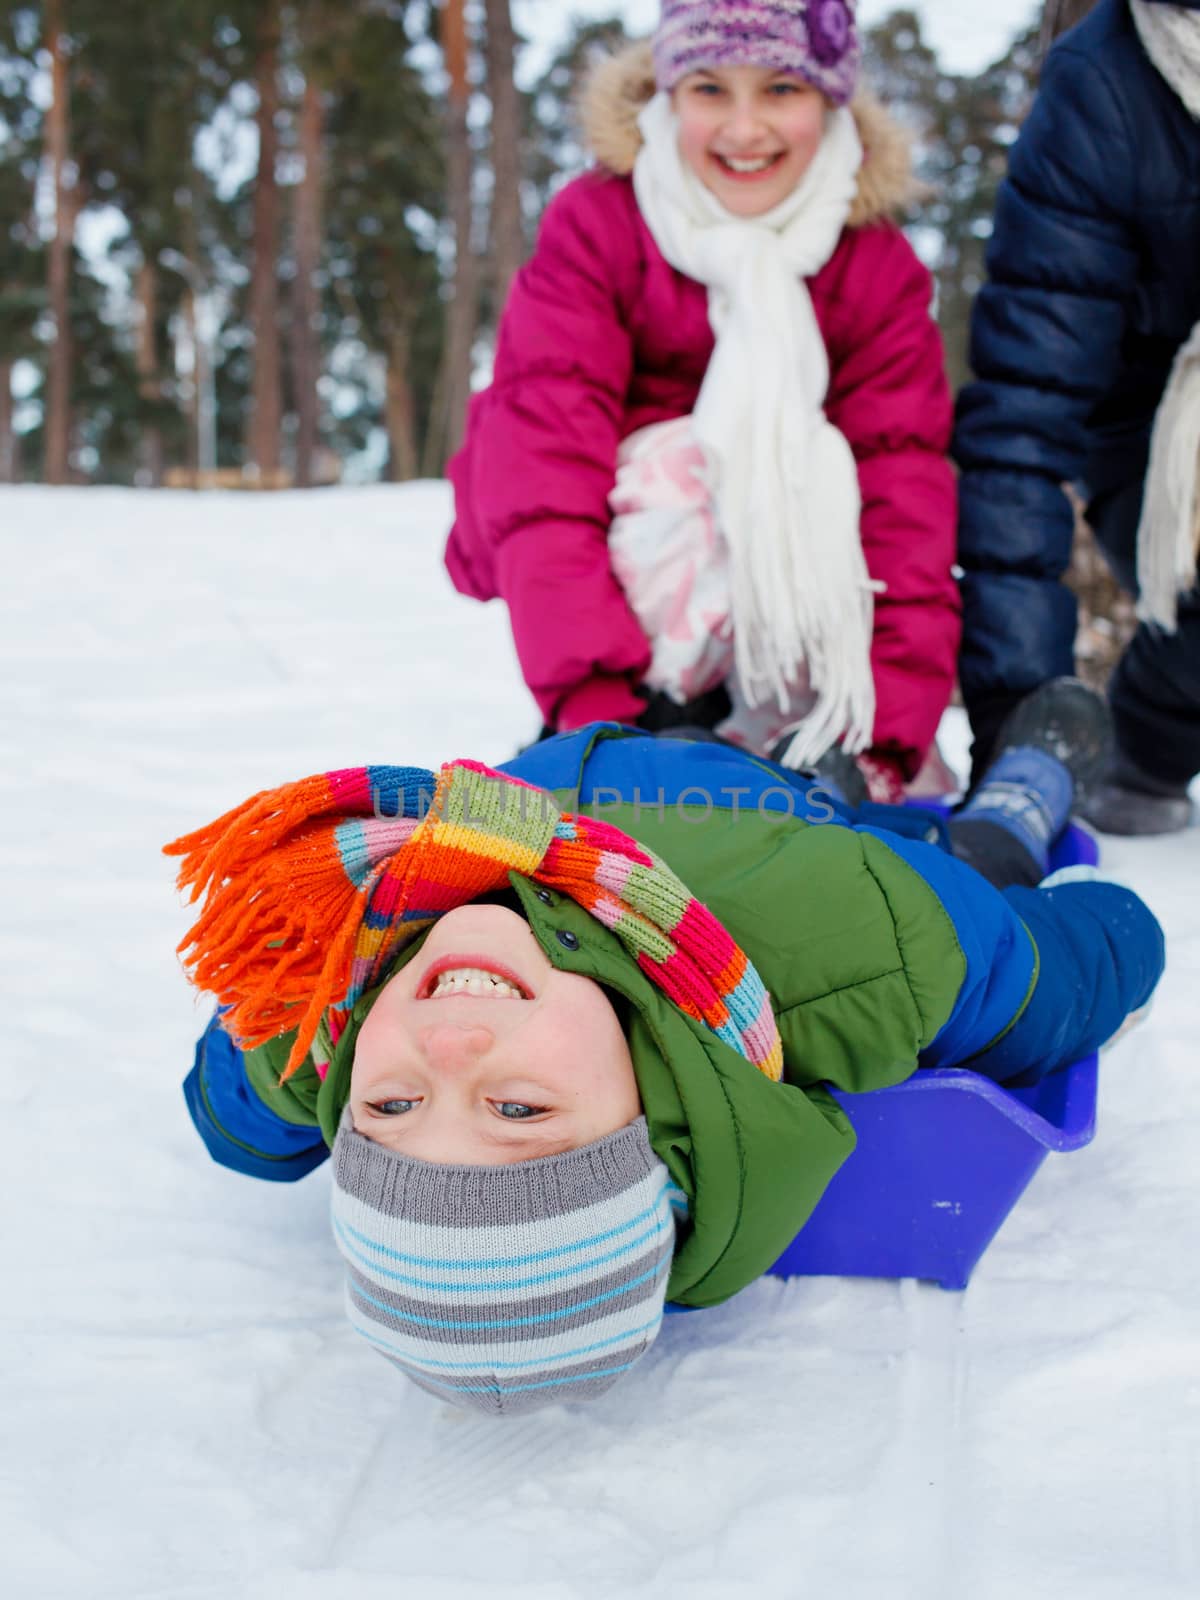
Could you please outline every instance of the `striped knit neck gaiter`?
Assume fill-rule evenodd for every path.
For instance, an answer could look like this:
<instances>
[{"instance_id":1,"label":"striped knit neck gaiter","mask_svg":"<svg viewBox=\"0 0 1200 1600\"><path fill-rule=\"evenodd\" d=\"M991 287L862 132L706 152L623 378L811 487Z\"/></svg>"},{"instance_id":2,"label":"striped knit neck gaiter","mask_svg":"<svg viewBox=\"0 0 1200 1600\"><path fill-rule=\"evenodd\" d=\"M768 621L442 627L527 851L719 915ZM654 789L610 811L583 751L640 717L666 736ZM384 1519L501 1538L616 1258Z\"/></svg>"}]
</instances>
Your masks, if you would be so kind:
<instances>
[{"instance_id":1,"label":"striped knit neck gaiter","mask_svg":"<svg viewBox=\"0 0 1200 1600\"><path fill-rule=\"evenodd\" d=\"M673 1207L683 1201L651 1148L644 1119L586 1147L538 1160L498 1166L443 1166L415 1160L379 1146L355 1131L346 1112L334 1147L332 1215L335 1238L347 1266L347 1314L356 1331L421 1387L459 1406L501 1415L561 1402L592 1398L606 1390L644 1354L659 1332L675 1238Z\"/></svg>"}]
</instances>

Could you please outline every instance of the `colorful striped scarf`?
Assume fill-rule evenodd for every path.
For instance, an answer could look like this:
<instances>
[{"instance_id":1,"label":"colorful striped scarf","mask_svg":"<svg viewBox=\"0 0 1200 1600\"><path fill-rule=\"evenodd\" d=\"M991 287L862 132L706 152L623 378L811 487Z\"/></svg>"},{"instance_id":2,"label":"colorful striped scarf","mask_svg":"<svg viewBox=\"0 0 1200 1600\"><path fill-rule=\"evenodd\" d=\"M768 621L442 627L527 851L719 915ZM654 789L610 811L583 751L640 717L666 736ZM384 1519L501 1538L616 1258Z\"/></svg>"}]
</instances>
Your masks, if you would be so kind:
<instances>
[{"instance_id":1,"label":"colorful striped scarf","mask_svg":"<svg viewBox=\"0 0 1200 1600\"><path fill-rule=\"evenodd\" d=\"M290 1077L310 1052L321 1075L358 999L382 980L398 952L443 913L507 886L510 870L569 896L614 933L645 974L686 1014L702 1022L775 1082L782 1078L782 1046L766 989L742 948L663 861L622 831L596 817L559 812L552 795L475 762L445 764L436 777L424 768L365 767L323 774L260 793L209 825L166 846L165 854L183 857L178 883L203 909L179 947L194 983L228 1007L227 1025L244 1046L256 1046L295 1028L296 1035L283 1077Z\"/></svg>"}]
</instances>

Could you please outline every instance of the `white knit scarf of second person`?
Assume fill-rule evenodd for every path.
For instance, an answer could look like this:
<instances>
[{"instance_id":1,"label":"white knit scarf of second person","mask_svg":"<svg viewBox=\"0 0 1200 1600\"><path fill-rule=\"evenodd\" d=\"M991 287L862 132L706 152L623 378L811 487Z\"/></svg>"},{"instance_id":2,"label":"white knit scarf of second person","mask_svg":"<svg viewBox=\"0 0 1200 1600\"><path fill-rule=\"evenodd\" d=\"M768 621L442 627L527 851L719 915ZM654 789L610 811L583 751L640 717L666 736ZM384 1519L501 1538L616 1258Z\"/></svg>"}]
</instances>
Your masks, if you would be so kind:
<instances>
[{"instance_id":1,"label":"white knit scarf of second person","mask_svg":"<svg viewBox=\"0 0 1200 1600\"><path fill-rule=\"evenodd\" d=\"M1137 549L1140 617L1169 631L1176 629L1178 597L1195 586L1200 548L1200 326L1198 322L1178 353L1155 419ZM1153 65L1196 120L1200 123L1200 11L1142 0L1131 0L1131 11L1138 35Z\"/></svg>"},{"instance_id":2,"label":"white knit scarf of second person","mask_svg":"<svg viewBox=\"0 0 1200 1600\"><path fill-rule=\"evenodd\" d=\"M638 122L644 141L633 172L636 197L647 226L669 264L708 288L708 313L717 342L693 413L693 427L709 467L714 506L729 549L736 666L749 704L761 704L772 694L786 708L786 681L805 663L816 699L787 752L790 765L816 760L839 736L851 752L870 743L875 712L870 659L874 595L860 544L861 499L855 463L847 440L823 415L829 380L828 357L805 281L833 255L855 195L863 151L851 112L830 112L821 144L803 180L781 204L760 218L740 219L729 213L682 160L671 100L660 92L643 109Z\"/></svg>"}]
</instances>

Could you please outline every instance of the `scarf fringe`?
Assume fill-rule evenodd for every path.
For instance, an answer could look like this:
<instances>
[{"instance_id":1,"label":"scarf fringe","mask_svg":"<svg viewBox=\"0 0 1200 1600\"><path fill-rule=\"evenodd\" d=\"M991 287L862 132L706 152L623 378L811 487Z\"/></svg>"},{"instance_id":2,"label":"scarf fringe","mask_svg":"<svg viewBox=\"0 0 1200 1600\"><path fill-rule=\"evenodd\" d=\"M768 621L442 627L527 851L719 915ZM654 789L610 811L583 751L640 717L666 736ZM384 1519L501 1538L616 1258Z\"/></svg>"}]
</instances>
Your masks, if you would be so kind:
<instances>
[{"instance_id":1,"label":"scarf fringe","mask_svg":"<svg viewBox=\"0 0 1200 1600\"><path fill-rule=\"evenodd\" d=\"M1200 506L1197 502L1200 473L1200 322L1177 354L1154 424L1142 514L1137 534L1138 618L1173 634L1178 625L1178 598L1196 585L1200 545ZM1152 63L1195 120L1200 120L1200 13L1177 6L1131 0L1131 12L1139 38Z\"/></svg>"},{"instance_id":2,"label":"scarf fringe","mask_svg":"<svg viewBox=\"0 0 1200 1600\"><path fill-rule=\"evenodd\" d=\"M324 1011L345 988L352 946L377 874L357 888L337 867L332 822L319 820L339 814L326 774L260 793L201 828L164 846L164 854L183 858L176 884L189 903L205 898L202 911L177 948L194 985L214 995L227 1012L231 1029L241 1043L252 1048L297 1027L297 1037L281 1080L290 1078L308 1053Z\"/></svg>"},{"instance_id":3,"label":"scarf fringe","mask_svg":"<svg viewBox=\"0 0 1200 1600\"><path fill-rule=\"evenodd\" d=\"M440 914L506 882L511 869L558 888L614 932L634 957L689 1014L698 1017L775 1082L783 1076L782 1047L762 981L727 931L659 858L609 823L561 813L544 792L473 763L453 763L439 772L433 807L420 821L379 819L370 813L367 769L325 775L265 792L164 848L166 854L183 857L178 888L203 907L178 949L193 982L225 1006L230 1030L245 1047L260 1045L294 1028L296 1036L280 1081L287 1081L307 1057L325 1021L334 1040L366 987L380 980L397 951ZM532 813L525 797L541 797Z\"/></svg>"},{"instance_id":4,"label":"scarf fringe","mask_svg":"<svg viewBox=\"0 0 1200 1600\"><path fill-rule=\"evenodd\" d=\"M842 626L830 634L815 623L797 660L805 664L815 701L803 717L784 727L781 737L791 737L783 764L793 769L813 764L837 742L853 755L867 748L872 741L875 715L874 681L860 671L861 660L869 658L874 619L873 588L862 589L854 615L844 619ZM759 687L773 693L781 710L788 710L786 695L775 681L768 682L760 672ZM761 703L753 700L748 686L750 667L739 660L738 668L748 704Z\"/></svg>"},{"instance_id":5,"label":"scarf fringe","mask_svg":"<svg viewBox=\"0 0 1200 1600\"><path fill-rule=\"evenodd\" d=\"M1130 0L1130 11L1141 43L1153 65L1182 102L1193 118L1200 120L1200 19L1195 10L1175 4L1154 3L1150 0Z\"/></svg>"},{"instance_id":6,"label":"scarf fringe","mask_svg":"<svg viewBox=\"0 0 1200 1600\"><path fill-rule=\"evenodd\" d=\"M164 847L163 854L183 857L177 880L178 888L189 895L189 904L199 899L217 877L232 877L252 864L300 825L339 811L331 796L328 776L319 775L258 793L205 826L175 840Z\"/></svg>"},{"instance_id":7,"label":"scarf fringe","mask_svg":"<svg viewBox=\"0 0 1200 1600\"><path fill-rule=\"evenodd\" d=\"M1178 598L1196 585L1200 544L1200 327L1198 323L1177 355L1154 422L1142 512L1137 535L1138 603L1138 618L1173 634L1178 624Z\"/></svg>"}]
</instances>

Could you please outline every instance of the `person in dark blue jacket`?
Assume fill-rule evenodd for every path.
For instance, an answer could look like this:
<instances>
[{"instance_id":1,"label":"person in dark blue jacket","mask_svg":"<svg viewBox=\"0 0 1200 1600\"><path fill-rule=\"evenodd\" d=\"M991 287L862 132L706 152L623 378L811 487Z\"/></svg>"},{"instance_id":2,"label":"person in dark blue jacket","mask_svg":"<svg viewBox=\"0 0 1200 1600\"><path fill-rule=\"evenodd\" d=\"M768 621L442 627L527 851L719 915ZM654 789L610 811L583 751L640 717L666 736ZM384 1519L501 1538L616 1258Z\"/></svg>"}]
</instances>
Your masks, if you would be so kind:
<instances>
[{"instance_id":1,"label":"person in dark blue jacket","mask_svg":"<svg viewBox=\"0 0 1200 1600\"><path fill-rule=\"evenodd\" d=\"M960 468L960 562L963 569L964 641L959 673L975 737L974 773L988 766L998 729L1015 701L1041 682L1072 670L1077 607L1061 579L1070 559L1074 520L1065 485L1079 489L1092 526L1120 581L1139 594L1140 628L1116 669L1110 690L1118 746L1109 774L1082 810L1097 827L1114 833L1161 833L1188 825L1188 783L1200 770L1200 595L1196 587L1196 484L1200 431L1200 343L1192 342L1200 308L1200 0L1102 0L1054 45L999 194L984 286L973 310L971 360L977 379L960 396L954 450Z\"/></svg>"}]
</instances>

